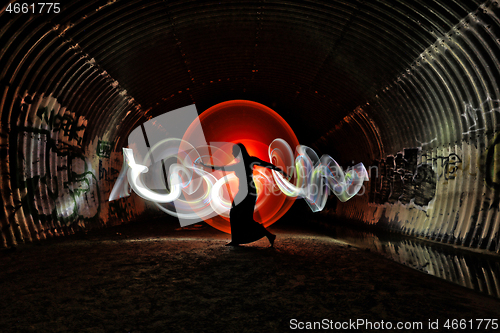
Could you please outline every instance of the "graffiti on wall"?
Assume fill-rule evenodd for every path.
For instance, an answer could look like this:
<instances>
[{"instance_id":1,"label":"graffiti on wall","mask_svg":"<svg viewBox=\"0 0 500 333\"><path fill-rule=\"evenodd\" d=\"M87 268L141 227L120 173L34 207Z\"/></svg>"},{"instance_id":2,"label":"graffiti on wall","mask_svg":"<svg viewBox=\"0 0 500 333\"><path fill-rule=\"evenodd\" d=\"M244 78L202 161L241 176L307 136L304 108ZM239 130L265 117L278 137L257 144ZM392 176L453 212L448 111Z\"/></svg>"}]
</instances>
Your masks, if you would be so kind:
<instances>
[{"instance_id":1,"label":"graffiti on wall","mask_svg":"<svg viewBox=\"0 0 500 333\"><path fill-rule=\"evenodd\" d=\"M493 140L483 155L481 162L485 165L481 168L484 170L485 180L487 186L496 191L500 191L500 133L498 133Z\"/></svg>"},{"instance_id":2,"label":"graffiti on wall","mask_svg":"<svg viewBox=\"0 0 500 333\"><path fill-rule=\"evenodd\" d=\"M104 180L111 183L115 182L118 176L120 171L117 169L113 167L108 165L110 163L106 163L102 161L104 160L99 160L99 181Z\"/></svg>"},{"instance_id":3,"label":"graffiti on wall","mask_svg":"<svg viewBox=\"0 0 500 333\"><path fill-rule=\"evenodd\" d=\"M30 214L36 223L40 223L45 227L67 226L77 222L94 220L99 216L101 201L97 177L82 148L83 137L85 131L86 121L84 117L79 117L62 107L54 97L32 96L28 95L18 101L17 106L21 113L21 117L24 121L11 130L9 146L11 182L14 189L18 189L21 194L21 198L14 208L14 214L20 209Z\"/></svg>"},{"instance_id":4,"label":"graffiti on wall","mask_svg":"<svg viewBox=\"0 0 500 333\"><path fill-rule=\"evenodd\" d=\"M436 174L430 164L421 164L417 166L417 171L413 178L414 192L414 204L418 206L424 206L428 205L430 201L434 198L436 191L436 186L437 180Z\"/></svg>"},{"instance_id":5,"label":"graffiti on wall","mask_svg":"<svg viewBox=\"0 0 500 333\"><path fill-rule=\"evenodd\" d=\"M491 203L487 209L489 210L493 209L500 210L500 133L497 133L493 139L489 144L487 148L481 155L479 159L479 169L484 177L484 181L489 189L493 192L492 194Z\"/></svg>"},{"instance_id":6,"label":"graffiti on wall","mask_svg":"<svg viewBox=\"0 0 500 333\"><path fill-rule=\"evenodd\" d=\"M431 161L438 172L437 176L439 181L443 176L445 180L451 180L455 179L458 171L462 166L462 159L455 153L450 153L449 155L445 156L430 157L428 154L423 154L422 157L426 157L427 161Z\"/></svg>"},{"instance_id":7,"label":"graffiti on wall","mask_svg":"<svg viewBox=\"0 0 500 333\"><path fill-rule=\"evenodd\" d=\"M82 117L76 118L75 114L65 110L62 112L55 109L51 102L48 106L40 106L37 111L36 116L41 122L41 127L45 127L49 131L55 132L59 134L59 142L70 146L76 146L81 147L84 133L86 127L84 118Z\"/></svg>"},{"instance_id":8,"label":"graffiti on wall","mask_svg":"<svg viewBox=\"0 0 500 333\"><path fill-rule=\"evenodd\" d=\"M469 125L467 132L462 133L462 135L467 135L476 132L486 130L484 115L489 114L495 112L500 112L500 100L494 100L488 96L484 101L480 103L479 107L474 107L472 103L468 103L464 102L464 112L461 116L465 118L465 120Z\"/></svg>"},{"instance_id":9,"label":"graffiti on wall","mask_svg":"<svg viewBox=\"0 0 500 333\"><path fill-rule=\"evenodd\" d=\"M431 164L424 163L418 164L419 148L409 148L393 156L391 155L384 159L374 162L379 171L378 177L372 177L371 192L369 197L371 203L380 204L388 203L393 204L397 203L408 204L412 202L416 205L421 206L426 206L434 198L436 190L436 175Z\"/></svg>"},{"instance_id":10,"label":"graffiti on wall","mask_svg":"<svg viewBox=\"0 0 500 333\"><path fill-rule=\"evenodd\" d=\"M452 153L440 155L433 157L429 154L421 154L420 157L425 163L418 163L420 150L417 148L409 148L393 156L391 155L386 158L375 162L375 166L379 169L379 177L372 177L370 198L370 202L377 204L394 203L408 204L412 202L416 205L422 207L427 206L435 196L438 181L452 181L456 179L458 171L462 169L462 158L456 153Z\"/></svg>"},{"instance_id":11,"label":"graffiti on wall","mask_svg":"<svg viewBox=\"0 0 500 333\"><path fill-rule=\"evenodd\" d=\"M120 173L120 168L123 164L123 156L121 152L110 152L109 157L100 157L98 163L98 180L100 184L101 198L109 198L112 189L117 180ZM102 216L106 218L113 223L126 221L136 217L139 210L135 201L132 205L129 198L123 198L113 201L105 200L105 206L107 206L107 212L105 207L103 207L103 212ZM97 146L99 150L99 143Z\"/></svg>"},{"instance_id":12,"label":"graffiti on wall","mask_svg":"<svg viewBox=\"0 0 500 333\"><path fill-rule=\"evenodd\" d=\"M97 152L96 150L97 156L104 158L109 158L111 154L112 148L112 143L107 141L103 141L99 140L98 143Z\"/></svg>"}]
</instances>

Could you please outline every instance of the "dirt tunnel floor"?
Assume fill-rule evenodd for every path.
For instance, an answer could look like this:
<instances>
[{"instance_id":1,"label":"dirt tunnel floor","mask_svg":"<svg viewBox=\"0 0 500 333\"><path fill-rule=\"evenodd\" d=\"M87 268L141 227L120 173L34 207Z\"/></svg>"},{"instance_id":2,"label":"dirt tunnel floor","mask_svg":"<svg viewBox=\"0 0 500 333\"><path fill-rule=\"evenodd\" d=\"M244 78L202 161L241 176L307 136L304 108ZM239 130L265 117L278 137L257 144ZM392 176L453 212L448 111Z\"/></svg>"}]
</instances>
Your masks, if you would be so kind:
<instances>
[{"instance_id":1,"label":"dirt tunnel floor","mask_svg":"<svg viewBox=\"0 0 500 333\"><path fill-rule=\"evenodd\" d=\"M39 245L25 245L12 252L1 251L0 256L0 332L289 332L292 318L304 322L324 320L344 321L364 319L374 322L422 322L424 330L409 330L422 332L427 330L429 321L439 320L439 331L454 331L443 328L446 319L474 319L496 318L500 319L500 304L498 300L424 274L383 258L379 255L356 248L317 233L282 224L269 229L278 235L275 249L269 248L266 239L241 248L224 247L229 236L207 226L198 230L175 230L177 226L156 220L131 224L43 242Z\"/></svg>"}]
</instances>

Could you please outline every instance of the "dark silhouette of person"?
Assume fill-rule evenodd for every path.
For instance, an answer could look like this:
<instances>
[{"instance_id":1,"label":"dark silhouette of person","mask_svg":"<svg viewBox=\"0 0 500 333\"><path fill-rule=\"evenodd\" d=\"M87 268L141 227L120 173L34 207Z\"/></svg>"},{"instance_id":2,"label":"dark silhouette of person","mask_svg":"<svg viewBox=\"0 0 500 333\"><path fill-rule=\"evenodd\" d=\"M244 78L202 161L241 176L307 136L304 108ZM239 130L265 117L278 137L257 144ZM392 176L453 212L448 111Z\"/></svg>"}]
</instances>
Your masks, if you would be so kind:
<instances>
[{"instance_id":1,"label":"dark silhouette of person","mask_svg":"<svg viewBox=\"0 0 500 333\"><path fill-rule=\"evenodd\" d=\"M232 153L237 163L230 164L226 166L215 166L207 165L202 162L197 163L209 168L220 170L236 172L234 173L239 180L238 191L232 201L232 207L230 211L231 241L225 246L236 246L256 241L266 236L273 248L276 236L270 232L261 224L255 221L253 217L257 196L256 187L253 178L253 167L260 166L275 170L282 173L286 176L286 174L279 168L254 156L250 156L245 147L241 142L233 146ZM248 188L248 192L243 191L245 186ZM240 155L240 159L236 158Z\"/></svg>"}]
</instances>

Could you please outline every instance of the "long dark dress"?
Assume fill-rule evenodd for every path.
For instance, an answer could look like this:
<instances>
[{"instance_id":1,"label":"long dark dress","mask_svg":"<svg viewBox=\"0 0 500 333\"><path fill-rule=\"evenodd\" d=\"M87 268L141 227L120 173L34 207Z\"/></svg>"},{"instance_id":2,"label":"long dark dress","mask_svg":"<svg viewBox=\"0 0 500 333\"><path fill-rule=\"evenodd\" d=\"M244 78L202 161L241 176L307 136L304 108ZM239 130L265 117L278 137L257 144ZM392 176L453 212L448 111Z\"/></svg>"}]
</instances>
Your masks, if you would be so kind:
<instances>
[{"instance_id":1,"label":"long dark dress","mask_svg":"<svg viewBox=\"0 0 500 333\"><path fill-rule=\"evenodd\" d=\"M235 174L239 179L239 185L238 192L233 201L233 205L230 211L230 220L232 243L236 245L254 242L266 236L268 233L264 226L253 219L253 217L257 196L256 187L253 178L253 166L261 164L261 160L254 157L247 157L248 160L240 161L240 163L244 163L245 167L245 174L242 174L243 168L235 170ZM245 196L244 187L248 187L248 191Z\"/></svg>"}]
</instances>

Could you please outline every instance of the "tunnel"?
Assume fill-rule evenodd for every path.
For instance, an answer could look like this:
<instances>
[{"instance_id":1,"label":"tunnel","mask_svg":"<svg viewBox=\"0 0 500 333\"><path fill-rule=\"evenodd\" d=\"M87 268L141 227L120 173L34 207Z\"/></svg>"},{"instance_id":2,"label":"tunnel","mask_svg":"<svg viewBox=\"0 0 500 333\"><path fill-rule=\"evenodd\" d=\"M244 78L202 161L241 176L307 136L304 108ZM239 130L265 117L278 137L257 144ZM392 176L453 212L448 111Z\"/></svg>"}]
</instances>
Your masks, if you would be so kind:
<instances>
[{"instance_id":1,"label":"tunnel","mask_svg":"<svg viewBox=\"0 0 500 333\"><path fill-rule=\"evenodd\" d=\"M257 102L275 111L293 130L299 143L312 148L318 155L329 154L345 170L361 161L370 175L361 192L345 203L331 195L322 211L313 214L299 199L291 209L320 220L323 227L343 220L363 230L377 230L403 236L410 242L421 240L448 249L495 257L500 252L500 123L500 5L498 1L458 0L403 1L397 0L271 1L178 1L70 0L58 3L8 1L0 9L0 83L1 93L0 198L2 202L0 246L8 251L24 244L40 243L162 216L162 212L135 194L113 201L108 200L123 165L123 150L132 131L146 122L172 110L195 104L199 115L219 103L237 100ZM495 274L487 273L483 279L489 294L500 298L500 287Z\"/></svg>"}]
</instances>

